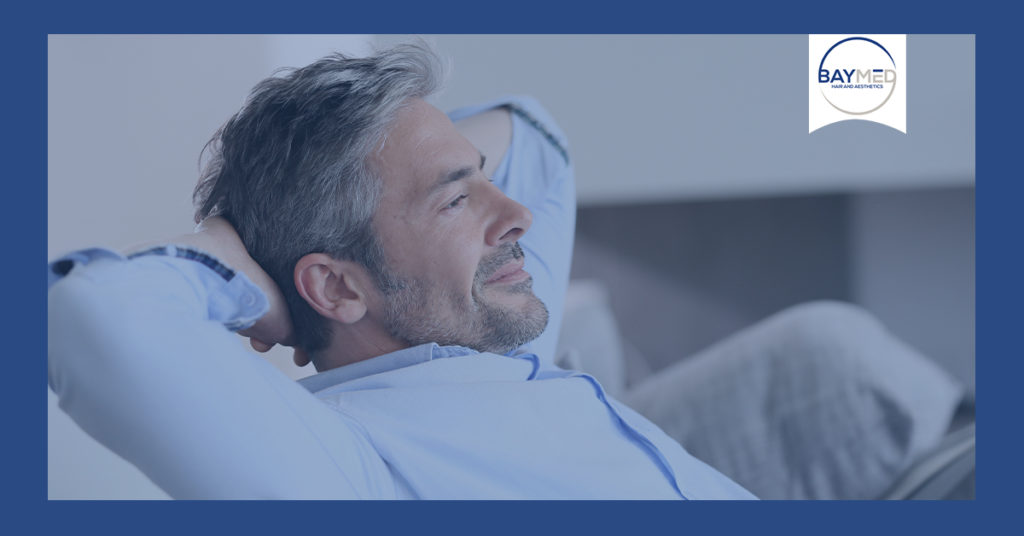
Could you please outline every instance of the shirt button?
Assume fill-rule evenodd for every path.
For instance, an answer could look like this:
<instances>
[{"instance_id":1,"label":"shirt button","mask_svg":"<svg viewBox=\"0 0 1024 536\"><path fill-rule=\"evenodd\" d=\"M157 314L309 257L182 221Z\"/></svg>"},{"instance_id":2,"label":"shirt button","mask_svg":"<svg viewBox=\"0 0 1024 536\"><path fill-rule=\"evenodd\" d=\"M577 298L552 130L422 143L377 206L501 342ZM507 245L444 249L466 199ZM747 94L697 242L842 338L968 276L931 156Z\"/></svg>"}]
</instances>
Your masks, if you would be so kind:
<instances>
[{"instance_id":1,"label":"shirt button","mask_svg":"<svg viewBox=\"0 0 1024 536\"><path fill-rule=\"evenodd\" d=\"M241 301L244 306L250 307L255 304L255 297L250 293L246 293L241 297Z\"/></svg>"}]
</instances>

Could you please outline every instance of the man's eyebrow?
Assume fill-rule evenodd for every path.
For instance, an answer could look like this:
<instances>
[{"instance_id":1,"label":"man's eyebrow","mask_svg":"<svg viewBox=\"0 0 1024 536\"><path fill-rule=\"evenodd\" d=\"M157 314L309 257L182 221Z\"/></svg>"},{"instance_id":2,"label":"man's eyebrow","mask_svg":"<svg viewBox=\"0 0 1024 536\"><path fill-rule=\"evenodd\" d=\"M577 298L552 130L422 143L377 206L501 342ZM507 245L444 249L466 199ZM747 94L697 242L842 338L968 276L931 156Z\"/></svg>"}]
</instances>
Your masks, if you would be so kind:
<instances>
[{"instance_id":1,"label":"man's eyebrow","mask_svg":"<svg viewBox=\"0 0 1024 536\"><path fill-rule=\"evenodd\" d=\"M432 192L448 184L468 177L477 171L482 171L487 158L480 152L480 159L479 168L474 169L472 166L465 166L441 175L437 182L431 187L430 191Z\"/></svg>"}]
</instances>

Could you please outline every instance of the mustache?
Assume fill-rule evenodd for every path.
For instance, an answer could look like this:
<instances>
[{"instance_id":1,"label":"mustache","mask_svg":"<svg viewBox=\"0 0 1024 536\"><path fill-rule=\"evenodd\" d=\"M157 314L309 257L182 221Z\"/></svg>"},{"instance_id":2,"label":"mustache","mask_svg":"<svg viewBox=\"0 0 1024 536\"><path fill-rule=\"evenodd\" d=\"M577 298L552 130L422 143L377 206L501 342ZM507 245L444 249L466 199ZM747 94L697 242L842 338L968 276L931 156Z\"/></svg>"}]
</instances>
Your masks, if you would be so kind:
<instances>
[{"instance_id":1,"label":"mustache","mask_svg":"<svg viewBox=\"0 0 1024 536\"><path fill-rule=\"evenodd\" d=\"M505 244L497 251L493 254L483 259L480 263L474 277L474 281L478 286L487 281L497 270L514 260L517 260L525 257L525 253L517 241L509 244Z\"/></svg>"}]
</instances>

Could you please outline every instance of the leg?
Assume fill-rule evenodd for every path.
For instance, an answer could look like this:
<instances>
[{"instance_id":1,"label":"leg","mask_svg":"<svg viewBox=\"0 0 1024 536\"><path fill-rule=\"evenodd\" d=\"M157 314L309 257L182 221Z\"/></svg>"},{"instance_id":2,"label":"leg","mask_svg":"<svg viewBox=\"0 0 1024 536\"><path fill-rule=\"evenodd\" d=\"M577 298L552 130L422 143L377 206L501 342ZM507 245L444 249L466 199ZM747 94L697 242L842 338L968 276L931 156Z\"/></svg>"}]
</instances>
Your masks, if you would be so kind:
<instances>
[{"instance_id":1,"label":"leg","mask_svg":"<svg viewBox=\"0 0 1024 536\"><path fill-rule=\"evenodd\" d=\"M625 402L660 426L692 454L712 465L763 499L834 498L873 498L882 493L905 467L942 438L964 390L943 370L889 333L873 316L858 307L837 302L813 302L786 309L647 379L625 395Z\"/></svg>"}]
</instances>

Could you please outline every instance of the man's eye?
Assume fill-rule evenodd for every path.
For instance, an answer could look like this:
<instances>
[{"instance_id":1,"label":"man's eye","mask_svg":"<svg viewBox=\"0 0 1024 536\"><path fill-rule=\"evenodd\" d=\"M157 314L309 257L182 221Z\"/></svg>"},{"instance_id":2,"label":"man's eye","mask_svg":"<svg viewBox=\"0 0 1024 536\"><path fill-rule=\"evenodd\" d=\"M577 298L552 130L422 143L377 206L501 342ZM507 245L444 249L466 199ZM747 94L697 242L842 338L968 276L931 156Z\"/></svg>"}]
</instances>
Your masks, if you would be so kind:
<instances>
[{"instance_id":1,"label":"man's eye","mask_svg":"<svg viewBox=\"0 0 1024 536\"><path fill-rule=\"evenodd\" d=\"M468 196L464 194L459 196L446 206L446 209L450 209L455 208L461 204L463 200L467 198Z\"/></svg>"}]
</instances>

